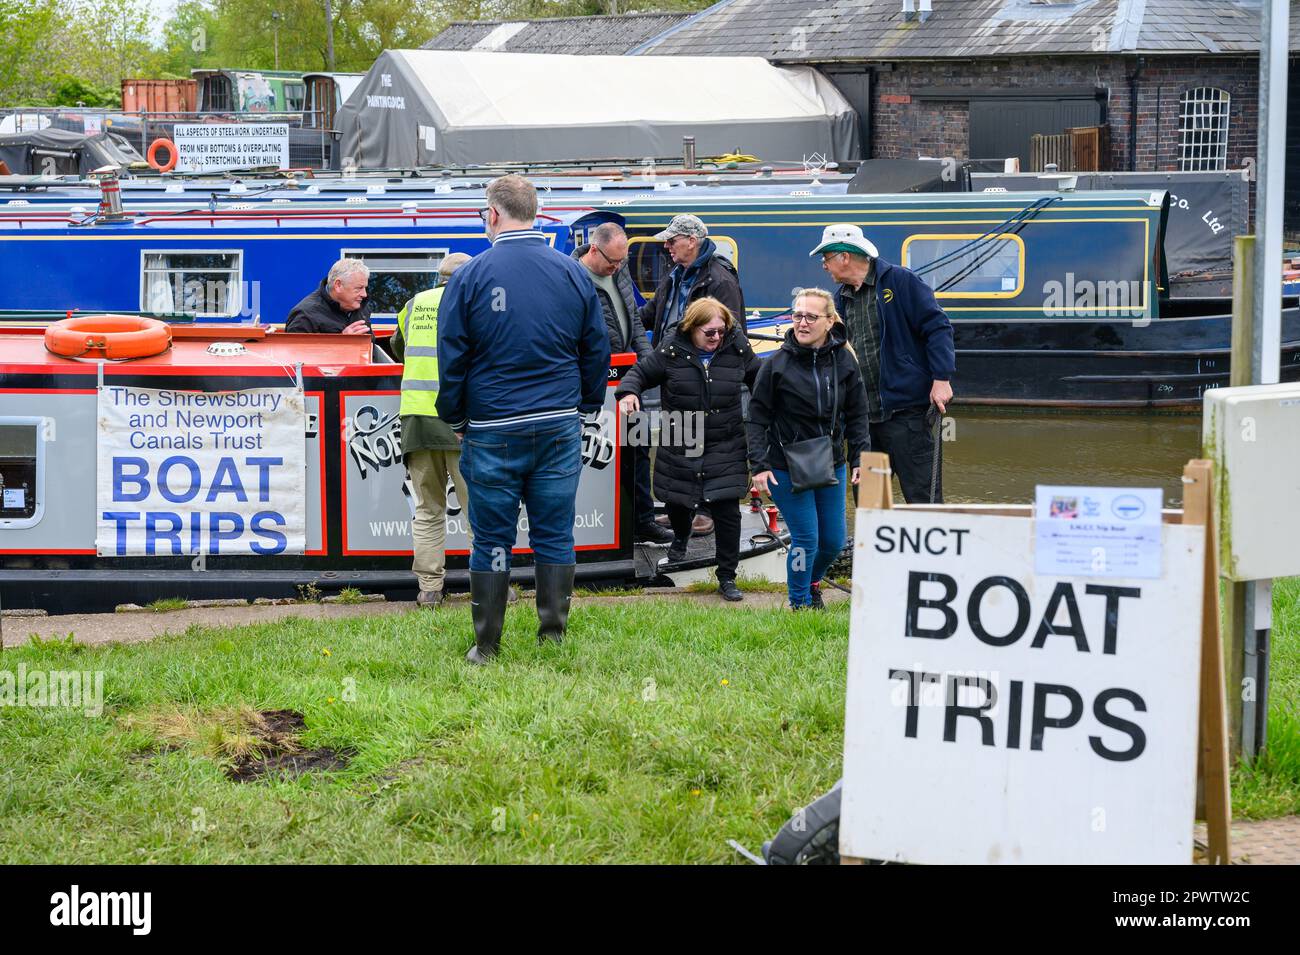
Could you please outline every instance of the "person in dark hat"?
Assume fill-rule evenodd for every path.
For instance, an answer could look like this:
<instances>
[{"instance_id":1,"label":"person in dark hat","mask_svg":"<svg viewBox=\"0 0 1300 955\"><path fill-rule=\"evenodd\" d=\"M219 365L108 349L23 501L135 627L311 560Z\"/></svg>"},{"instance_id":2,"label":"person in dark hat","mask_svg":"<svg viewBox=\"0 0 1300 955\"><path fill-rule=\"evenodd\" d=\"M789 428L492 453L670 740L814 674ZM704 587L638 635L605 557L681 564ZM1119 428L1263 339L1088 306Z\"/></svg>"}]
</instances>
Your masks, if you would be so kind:
<instances>
[{"instance_id":1,"label":"person in dark hat","mask_svg":"<svg viewBox=\"0 0 1300 955\"><path fill-rule=\"evenodd\" d=\"M656 348L663 340L667 332L680 323L690 303L706 296L724 303L743 333L745 329L745 313L743 295L734 265L721 254L702 220L695 215L683 214L674 217L667 228L653 237L662 242L674 266L659 284L653 299L642 306L640 316L645 328L652 332Z\"/></svg>"},{"instance_id":2,"label":"person in dark hat","mask_svg":"<svg viewBox=\"0 0 1300 955\"><path fill-rule=\"evenodd\" d=\"M719 250L715 242L708 237L708 229L699 217L689 214L681 214L674 217L667 228L653 237L662 243L674 266L657 286L654 298L641 307L640 316L645 328L653 334L653 344L657 348L681 322L689 305L703 298L713 298L725 305L742 336L746 333L744 298L735 267ZM713 532L715 523L703 504L693 523L694 535L703 536Z\"/></svg>"},{"instance_id":3,"label":"person in dark hat","mask_svg":"<svg viewBox=\"0 0 1300 955\"><path fill-rule=\"evenodd\" d=\"M823 266L839 285L834 304L845 324L866 385L871 448L887 453L907 503L942 503L941 450L933 425L953 396L951 380L955 372L955 351L952 325L927 284L912 270L886 262L856 224L827 225L821 241L809 254L823 257Z\"/></svg>"}]
</instances>

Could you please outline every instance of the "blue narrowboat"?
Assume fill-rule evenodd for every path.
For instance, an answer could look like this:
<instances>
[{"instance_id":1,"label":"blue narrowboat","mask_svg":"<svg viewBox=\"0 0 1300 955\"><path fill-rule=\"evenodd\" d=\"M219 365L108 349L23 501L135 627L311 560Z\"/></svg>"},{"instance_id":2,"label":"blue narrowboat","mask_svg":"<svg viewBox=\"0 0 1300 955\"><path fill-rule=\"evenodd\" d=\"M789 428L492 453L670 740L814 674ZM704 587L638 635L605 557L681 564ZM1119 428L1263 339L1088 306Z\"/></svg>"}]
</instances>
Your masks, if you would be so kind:
<instances>
[{"instance_id":1,"label":"blue narrowboat","mask_svg":"<svg viewBox=\"0 0 1300 955\"><path fill-rule=\"evenodd\" d=\"M654 234L679 212L697 213L740 274L751 331L762 350L774 348L795 288L828 285L830 279L808 253L828 223L860 223L885 257L922 273L953 320L958 353L957 400L980 405L1195 408L1206 388L1227 384L1230 337L1229 303L1219 299L1170 298L1163 249L1168 220L1167 192L848 194L844 176L783 180L773 174L749 180L540 177L542 227L561 251L571 251L602 221L622 222L631 237L630 269L641 296L651 297L667 263ZM488 243L477 217L485 179L390 180L370 177L284 184L210 183L129 183L124 217L113 222L95 214L94 195L83 186L53 186L0 206L0 253L10 274L27 277L10 285L0 307L11 310L139 311L192 314L199 322L280 322L341 255L360 257L372 266L376 327L382 330L408 296L430 284L440 258L451 251L478 252ZM1283 379L1300 377L1300 314L1291 300L1283 316Z\"/></svg>"}]
</instances>

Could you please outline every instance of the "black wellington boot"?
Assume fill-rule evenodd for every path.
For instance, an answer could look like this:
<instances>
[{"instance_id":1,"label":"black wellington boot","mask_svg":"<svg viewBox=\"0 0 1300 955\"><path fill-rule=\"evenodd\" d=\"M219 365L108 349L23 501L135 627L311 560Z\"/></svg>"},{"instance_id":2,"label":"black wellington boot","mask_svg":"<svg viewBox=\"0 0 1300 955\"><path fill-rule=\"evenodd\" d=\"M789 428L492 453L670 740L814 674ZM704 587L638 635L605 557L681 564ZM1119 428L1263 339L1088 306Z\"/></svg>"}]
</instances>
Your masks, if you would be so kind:
<instances>
[{"instance_id":1,"label":"black wellington boot","mask_svg":"<svg viewBox=\"0 0 1300 955\"><path fill-rule=\"evenodd\" d=\"M480 666L487 663L498 654L507 602L510 576L509 572L488 572L470 571L471 607L476 644L466 653L466 661Z\"/></svg>"},{"instance_id":2,"label":"black wellington boot","mask_svg":"<svg viewBox=\"0 0 1300 955\"><path fill-rule=\"evenodd\" d=\"M539 621L538 640L540 646L548 639L561 643L567 626L576 565L539 564L535 564L536 602Z\"/></svg>"}]
</instances>

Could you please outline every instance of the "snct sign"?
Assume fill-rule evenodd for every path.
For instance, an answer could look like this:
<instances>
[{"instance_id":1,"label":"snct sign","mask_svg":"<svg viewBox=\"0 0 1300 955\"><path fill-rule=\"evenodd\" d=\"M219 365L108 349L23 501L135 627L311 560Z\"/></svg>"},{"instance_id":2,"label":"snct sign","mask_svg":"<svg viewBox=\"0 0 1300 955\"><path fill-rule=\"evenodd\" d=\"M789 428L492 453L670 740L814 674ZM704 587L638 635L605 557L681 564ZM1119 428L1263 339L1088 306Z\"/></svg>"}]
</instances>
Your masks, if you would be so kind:
<instances>
[{"instance_id":1,"label":"snct sign","mask_svg":"<svg viewBox=\"0 0 1300 955\"><path fill-rule=\"evenodd\" d=\"M1034 521L1025 517L862 509L857 515L840 851L846 856L923 863L1184 863L1190 860L1195 788L1204 527L1163 525L1163 576L1157 579L1039 577L1034 570Z\"/></svg>"}]
</instances>

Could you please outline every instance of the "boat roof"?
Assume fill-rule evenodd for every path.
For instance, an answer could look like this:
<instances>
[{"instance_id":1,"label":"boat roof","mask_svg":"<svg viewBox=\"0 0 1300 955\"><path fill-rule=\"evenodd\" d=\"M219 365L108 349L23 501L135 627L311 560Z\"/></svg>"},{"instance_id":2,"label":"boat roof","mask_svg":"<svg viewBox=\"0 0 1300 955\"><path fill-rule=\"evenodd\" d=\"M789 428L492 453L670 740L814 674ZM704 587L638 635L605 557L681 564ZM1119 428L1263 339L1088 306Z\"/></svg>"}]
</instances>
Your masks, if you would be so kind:
<instances>
[{"instance_id":1,"label":"boat roof","mask_svg":"<svg viewBox=\"0 0 1300 955\"><path fill-rule=\"evenodd\" d=\"M457 229L481 235L484 226L479 216L482 200L454 202L369 202L367 196L340 202L292 203L226 203L214 209L191 201L151 205L146 209L127 209L121 222L95 222L98 207L90 201L65 206L57 204L0 203L0 231L92 227L99 230L197 229L227 228L280 230L298 228L414 227L436 225L440 229ZM536 227L544 232L562 230L598 211L590 205L546 209L539 213Z\"/></svg>"}]
</instances>

